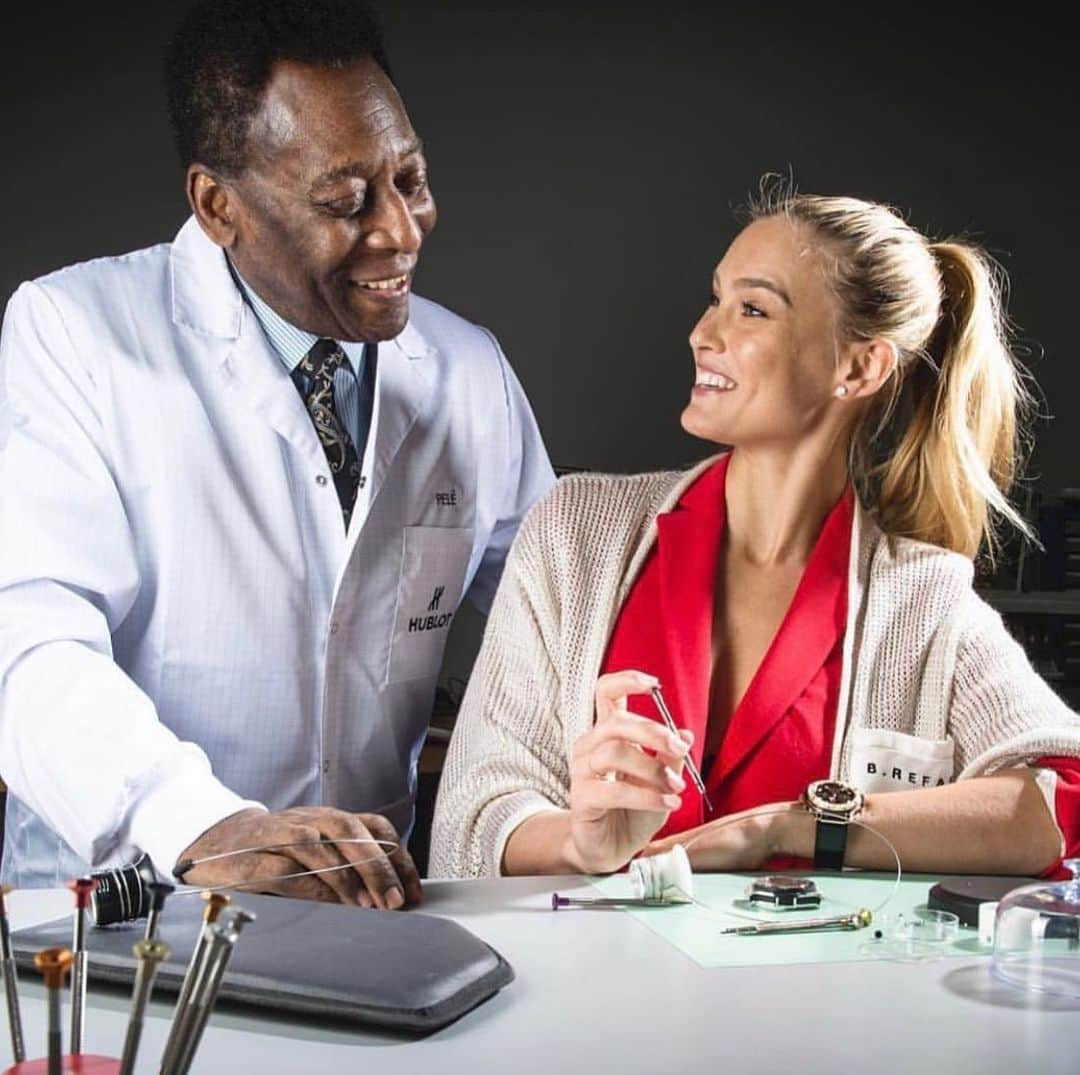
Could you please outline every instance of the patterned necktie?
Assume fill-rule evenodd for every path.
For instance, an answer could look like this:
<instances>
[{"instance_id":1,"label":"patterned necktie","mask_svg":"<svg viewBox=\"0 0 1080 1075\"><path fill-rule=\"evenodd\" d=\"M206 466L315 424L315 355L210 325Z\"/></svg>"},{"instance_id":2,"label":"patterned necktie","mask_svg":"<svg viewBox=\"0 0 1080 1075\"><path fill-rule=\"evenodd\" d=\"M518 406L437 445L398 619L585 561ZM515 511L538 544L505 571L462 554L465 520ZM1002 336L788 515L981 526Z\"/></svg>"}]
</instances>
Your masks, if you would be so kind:
<instances>
[{"instance_id":1,"label":"patterned necktie","mask_svg":"<svg viewBox=\"0 0 1080 1075\"><path fill-rule=\"evenodd\" d=\"M296 371L306 377L307 385L304 401L324 450L342 509L347 530L360 484L360 464L353 441L336 411L334 392L334 375L348 359L336 341L324 338L317 341L296 367Z\"/></svg>"}]
</instances>

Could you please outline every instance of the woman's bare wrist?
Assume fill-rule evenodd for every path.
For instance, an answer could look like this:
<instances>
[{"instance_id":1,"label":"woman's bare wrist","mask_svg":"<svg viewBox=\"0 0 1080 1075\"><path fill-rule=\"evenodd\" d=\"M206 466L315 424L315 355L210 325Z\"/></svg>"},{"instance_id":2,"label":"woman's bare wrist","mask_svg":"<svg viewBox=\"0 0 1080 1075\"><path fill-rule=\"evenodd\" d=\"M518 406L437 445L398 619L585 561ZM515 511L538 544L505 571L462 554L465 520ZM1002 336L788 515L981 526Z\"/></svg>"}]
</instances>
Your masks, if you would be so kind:
<instances>
[{"instance_id":1,"label":"woman's bare wrist","mask_svg":"<svg viewBox=\"0 0 1080 1075\"><path fill-rule=\"evenodd\" d=\"M573 827L570 821L570 813L566 811L566 831L561 851L561 859L565 869L561 871L572 874L585 874L590 872L583 859L573 837Z\"/></svg>"},{"instance_id":2,"label":"woman's bare wrist","mask_svg":"<svg viewBox=\"0 0 1080 1075\"><path fill-rule=\"evenodd\" d=\"M765 820L771 823L769 840L772 856L779 857L814 858L814 821L808 811L799 802L791 802L787 810L768 815Z\"/></svg>"},{"instance_id":3,"label":"woman's bare wrist","mask_svg":"<svg viewBox=\"0 0 1080 1075\"><path fill-rule=\"evenodd\" d=\"M514 829L504 846L500 871L504 875L566 874L584 872L572 836L569 811L554 808L530 816Z\"/></svg>"}]
</instances>

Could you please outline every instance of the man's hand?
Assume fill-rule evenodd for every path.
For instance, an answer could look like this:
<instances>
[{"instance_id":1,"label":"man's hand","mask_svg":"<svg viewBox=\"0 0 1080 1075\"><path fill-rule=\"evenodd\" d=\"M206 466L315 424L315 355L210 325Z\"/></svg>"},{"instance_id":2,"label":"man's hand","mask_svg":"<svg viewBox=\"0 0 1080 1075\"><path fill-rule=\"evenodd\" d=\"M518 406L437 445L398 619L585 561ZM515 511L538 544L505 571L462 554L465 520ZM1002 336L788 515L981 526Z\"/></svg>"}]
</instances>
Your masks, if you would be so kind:
<instances>
[{"instance_id":1,"label":"man's hand","mask_svg":"<svg viewBox=\"0 0 1080 1075\"><path fill-rule=\"evenodd\" d=\"M181 862L254 847L309 842L309 846L282 848L276 851L238 855L198 865L183 875L183 883L202 886L227 885L294 897L394 910L422 902L422 893L418 871L390 821L378 814L356 814L327 807L298 807L271 814L250 808L229 816L202 834L180 857ZM322 839L374 839L400 844L394 851L372 843L311 844ZM334 866L341 867L319 875L278 880L288 874ZM244 883L256 880L262 882L252 887Z\"/></svg>"}]
</instances>

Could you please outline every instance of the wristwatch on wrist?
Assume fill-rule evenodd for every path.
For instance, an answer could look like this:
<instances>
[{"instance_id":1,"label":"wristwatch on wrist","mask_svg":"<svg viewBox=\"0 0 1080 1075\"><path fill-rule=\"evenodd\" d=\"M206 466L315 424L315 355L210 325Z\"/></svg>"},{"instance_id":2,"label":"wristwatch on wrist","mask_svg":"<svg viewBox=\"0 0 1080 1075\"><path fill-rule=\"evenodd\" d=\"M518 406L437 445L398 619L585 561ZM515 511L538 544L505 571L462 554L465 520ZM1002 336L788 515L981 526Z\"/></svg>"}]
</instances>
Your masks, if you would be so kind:
<instances>
[{"instance_id":1,"label":"wristwatch on wrist","mask_svg":"<svg viewBox=\"0 0 1080 1075\"><path fill-rule=\"evenodd\" d=\"M839 870L843 867L847 838L848 824L861 813L865 801L863 793L857 788L842 782L830 780L819 780L810 784L804 792L803 802L816 819L814 862L815 869Z\"/></svg>"}]
</instances>

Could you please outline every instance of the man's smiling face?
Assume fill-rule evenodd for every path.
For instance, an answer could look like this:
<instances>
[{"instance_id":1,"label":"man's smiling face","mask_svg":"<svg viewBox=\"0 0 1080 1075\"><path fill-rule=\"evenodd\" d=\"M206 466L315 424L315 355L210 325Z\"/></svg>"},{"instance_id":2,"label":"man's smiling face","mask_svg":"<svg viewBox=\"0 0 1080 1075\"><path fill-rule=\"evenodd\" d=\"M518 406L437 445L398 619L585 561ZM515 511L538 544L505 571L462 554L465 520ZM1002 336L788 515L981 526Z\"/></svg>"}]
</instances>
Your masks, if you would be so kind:
<instances>
[{"instance_id":1,"label":"man's smiling face","mask_svg":"<svg viewBox=\"0 0 1080 1075\"><path fill-rule=\"evenodd\" d=\"M302 330L334 339L369 342L391 339L401 333L408 319L408 297L422 241L436 222L436 208L428 185L422 147L393 84L374 60L365 59L339 69L292 62L277 62L248 133L248 159L241 174L225 179L235 236L228 253L240 274L275 311Z\"/></svg>"}]
</instances>

